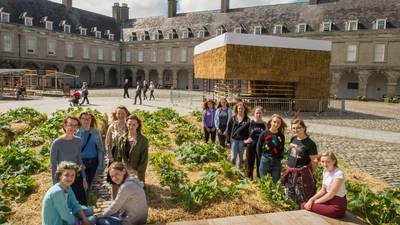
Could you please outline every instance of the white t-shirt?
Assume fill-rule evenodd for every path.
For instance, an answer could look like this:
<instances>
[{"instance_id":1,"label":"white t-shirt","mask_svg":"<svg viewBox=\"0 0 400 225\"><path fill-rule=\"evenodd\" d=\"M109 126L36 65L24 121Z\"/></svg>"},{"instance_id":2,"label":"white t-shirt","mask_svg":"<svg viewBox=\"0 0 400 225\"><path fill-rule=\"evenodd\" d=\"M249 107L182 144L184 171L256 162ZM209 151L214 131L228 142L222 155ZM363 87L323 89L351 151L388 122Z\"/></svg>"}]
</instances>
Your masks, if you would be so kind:
<instances>
[{"instance_id":1,"label":"white t-shirt","mask_svg":"<svg viewBox=\"0 0 400 225\"><path fill-rule=\"evenodd\" d=\"M335 180L336 179L342 179L343 181L341 185L336 194L336 196L340 197L344 197L346 195L345 180L344 173L340 168L336 168L331 172L324 170L323 175L323 186L326 190L327 192L331 187L331 186Z\"/></svg>"}]
</instances>

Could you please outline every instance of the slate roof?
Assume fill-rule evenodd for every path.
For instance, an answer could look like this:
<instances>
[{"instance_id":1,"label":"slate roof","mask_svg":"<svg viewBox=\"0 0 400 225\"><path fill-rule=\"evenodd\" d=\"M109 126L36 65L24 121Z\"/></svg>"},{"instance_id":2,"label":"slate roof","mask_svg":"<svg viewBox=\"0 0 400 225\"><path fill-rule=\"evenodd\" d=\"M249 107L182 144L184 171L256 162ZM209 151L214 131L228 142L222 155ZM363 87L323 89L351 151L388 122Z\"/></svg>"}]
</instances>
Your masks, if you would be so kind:
<instances>
[{"instance_id":1,"label":"slate roof","mask_svg":"<svg viewBox=\"0 0 400 225\"><path fill-rule=\"evenodd\" d=\"M79 28L80 24L83 28L87 28L87 36L95 36L94 32L90 32L92 27L97 27L97 30L102 32L102 38L109 38L105 36L106 29L111 31L109 32L114 34L114 40L119 40L121 27L113 18L95 13L76 8L72 8L71 10L67 10L63 4L61 4L46 0L0 0L0 8L3 7L3 12L10 13L10 23L20 24L24 24L24 19L19 17L23 12L27 12L27 16L33 17L33 26L44 28L45 24L40 22L43 17L47 16L49 21L53 21L53 30L56 31L63 32L63 27L59 25L62 20L66 20L66 24L71 25L71 33L80 34Z\"/></svg>"},{"instance_id":2,"label":"slate roof","mask_svg":"<svg viewBox=\"0 0 400 225\"><path fill-rule=\"evenodd\" d=\"M222 13L218 10L185 13L179 14L175 17L169 18L162 16L137 19L132 19L125 23L124 28L131 28L136 32L160 30L167 31L173 29L181 31L188 28L196 31L202 29L204 25L212 35L219 26L223 25L228 31L232 32L235 27L244 26L248 33L253 33L253 27L259 25L263 26L263 33L272 33L275 24L281 24L285 27L285 32L295 32L298 23L307 23L307 31L319 31L320 25L323 21L333 21L332 31L344 31L346 21L359 19L359 30L372 30L372 22L377 19L383 19L387 18L387 28L400 28L400 0L320 0L321 3L314 5L307 3L297 3L261 6L233 9L228 13Z\"/></svg>"}]
</instances>

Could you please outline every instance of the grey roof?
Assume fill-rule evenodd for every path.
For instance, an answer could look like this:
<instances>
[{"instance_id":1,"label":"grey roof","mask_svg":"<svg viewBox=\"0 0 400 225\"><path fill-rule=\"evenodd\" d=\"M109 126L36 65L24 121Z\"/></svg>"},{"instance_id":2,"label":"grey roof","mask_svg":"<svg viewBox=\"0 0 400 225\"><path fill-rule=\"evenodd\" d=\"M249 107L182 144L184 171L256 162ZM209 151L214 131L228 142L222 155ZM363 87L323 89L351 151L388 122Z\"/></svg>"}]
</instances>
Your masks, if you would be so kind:
<instances>
[{"instance_id":1,"label":"grey roof","mask_svg":"<svg viewBox=\"0 0 400 225\"><path fill-rule=\"evenodd\" d=\"M131 28L135 31L172 30L170 29L183 30L189 28L196 30L202 29L204 25L213 35L216 28L222 25L229 31L233 31L234 28L242 25L249 33L253 31L253 27L259 25L263 26L263 33L272 33L275 24L282 24L286 32L295 32L298 23L307 23L307 31L319 31L320 25L323 21L333 21L332 31L344 31L346 20L359 20L359 30L372 29L372 22L378 19L383 19L387 18L387 28L400 28L400 0L320 0L321 3L314 5L307 3L297 3L274 5L259 6L246 8L230 9L230 13L222 13L218 10L186 13L178 14L176 17L168 18L164 16L136 19L132 19L125 24L124 28Z\"/></svg>"},{"instance_id":2,"label":"grey roof","mask_svg":"<svg viewBox=\"0 0 400 225\"><path fill-rule=\"evenodd\" d=\"M80 25L85 28L87 28L87 36L94 36L95 34L90 31L92 27L97 27L97 31L102 31L103 38L106 30L110 30L110 32L114 34L114 39L119 41L121 26L111 17L110 17L79 9L73 7L71 10L67 10L64 5L47 0L0 0L0 8L3 7L3 12L10 13L10 23L24 24L24 20L20 16L23 12L27 12L27 16L33 17L33 27L45 27L44 23L40 23L40 20L47 15L49 21L53 21L53 30L63 32L63 27L59 26L59 25L62 20L66 20L66 24L71 25L71 33L75 33L80 34L78 29Z\"/></svg>"}]
</instances>

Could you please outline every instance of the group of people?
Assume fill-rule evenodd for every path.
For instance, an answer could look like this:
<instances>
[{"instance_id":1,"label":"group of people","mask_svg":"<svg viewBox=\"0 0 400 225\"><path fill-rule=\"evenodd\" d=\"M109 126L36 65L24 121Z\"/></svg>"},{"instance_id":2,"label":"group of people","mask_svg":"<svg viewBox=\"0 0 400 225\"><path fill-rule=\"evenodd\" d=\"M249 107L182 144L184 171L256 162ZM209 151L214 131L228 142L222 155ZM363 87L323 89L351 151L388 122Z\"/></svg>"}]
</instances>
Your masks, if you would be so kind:
<instances>
[{"instance_id":1,"label":"group of people","mask_svg":"<svg viewBox=\"0 0 400 225\"><path fill-rule=\"evenodd\" d=\"M230 143L230 161L238 169L242 168L244 152L246 152L246 176L250 179L254 178L254 167L258 178L269 175L274 182L280 181L285 187L285 193L304 209L332 217L340 217L345 214L346 206L346 194L344 173L337 165L337 159L333 152L326 152L318 155L317 146L307 133L307 127L302 119L296 118L291 121L291 130L292 136L288 146L285 151L285 134L288 126L279 114L273 114L267 122L263 120L263 107L257 107L253 108L254 119L248 118L249 110L243 102L239 102L231 108L226 98L221 98L217 104L212 100L206 100L203 105L202 121L205 142L211 141L215 142L217 135L220 146L225 147ZM316 181L314 175L318 165L319 159L324 169L323 176L323 186L320 191L316 192ZM287 160L282 174L282 160L287 154Z\"/></svg>"},{"instance_id":2,"label":"group of people","mask_svg":"<svg viewBox=\"0 0 400 225\"><path fill-rule=\"evenodd\" d=\"M21 96L22 98L23 99L24 99L26 95L26 88L22 83L21 85L18 81L15 86L16 100L20 100Z\"/></svg>"},{"instance_id":3,"label":"group of people","mask_svg":"<svg viewBox=\"0 0 400 225\"><path fill-rule=\"evenodd\" d=\"M138 81L136 82L136 86L135 99L134 104L138 103L137 102L137 100L139 97L140 105L142 104L142 98L141 96L143 92L143 98L144 100L148 99L147 96L147 92L150 91L150 94L149 99L150 101L153 97L153 100L155 100L154 94L155 86L153 82L153 81L148 82L147 80L144 80L142 85L140 81ZM130 84L128 79L125 79L124 87L124 91L123 98L129 98L129 88Z\"/></svg>"},{"instance_id":4,"label":"group of people","mask_svg":"<svg viewBox=\"0 0 400 225\"><path fill-rule=\"evenodd\" d=\"M68 116L64 119L63 135L53 141L50 152L51 170L53 185L47 192L43 200L42 217L42 225L48 225L81 224L85 225L94 224L105 225L140 224L146 223L148 210L145 192L145 177L148 161L148 152L149 144L147 139L141 132L141 121L136 115L131 115L125 106L119 106L112 112L112 121L108 128L104 144L100 133L97 127L97 122L91 111L84 111L78 117ZM88 193L93 183L94 178L104 172L106 167L107 180L112 186L112 197L113 201L109 207L99 215L93 216L93 212L88 206Z\"/></svg>"},{"instance_id":5,"label":"group of people","mask_svg":"<svg viewBox=\"0 0 400 225\"><path fill-rule=\"evenodd\" d=\"M68 101L70 102L70 106L75 106L84 104L85 100L87 105L88 103L89 105L89 98L88 100L89 91L89 87L87 83L88 82L83 82L82 85L81 89L74 89L71 93L70 99ZM81 97L82 97L82 101L80 102L79 102Z\"/></svg>"}]
</instances>

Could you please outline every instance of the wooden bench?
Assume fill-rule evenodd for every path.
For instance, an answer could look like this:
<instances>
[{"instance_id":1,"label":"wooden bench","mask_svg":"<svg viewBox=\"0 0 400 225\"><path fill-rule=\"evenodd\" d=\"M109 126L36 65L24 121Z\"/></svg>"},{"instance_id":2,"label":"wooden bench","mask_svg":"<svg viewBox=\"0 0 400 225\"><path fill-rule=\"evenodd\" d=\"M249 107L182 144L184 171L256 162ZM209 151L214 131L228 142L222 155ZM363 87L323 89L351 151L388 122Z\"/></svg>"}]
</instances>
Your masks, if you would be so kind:
<instances>
[{"instance_id":1,"label":"wooden bench","mask_svg":"<svg viewBox=\"0 0 400 225\"><path fill-rule=\"evenodd\" d=\"M340 219L335 219L316 214L305 210L296 210L298 211L293 211L273 213L263 214L244 216L239 216L220 218L204 220L192 221L187 221L167 223L167 225L354 225L358 224L365 225L367 224L350 213L346 213L344 217Z\"/></svg>"}]
</instances>

